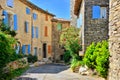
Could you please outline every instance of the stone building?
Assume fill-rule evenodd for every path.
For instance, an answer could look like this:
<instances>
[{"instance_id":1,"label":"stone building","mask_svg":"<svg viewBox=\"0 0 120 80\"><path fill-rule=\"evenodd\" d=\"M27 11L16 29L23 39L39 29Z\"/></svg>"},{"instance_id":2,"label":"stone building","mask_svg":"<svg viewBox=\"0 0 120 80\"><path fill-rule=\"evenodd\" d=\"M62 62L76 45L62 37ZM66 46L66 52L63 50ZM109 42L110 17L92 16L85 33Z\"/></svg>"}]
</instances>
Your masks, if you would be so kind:
<instances>
[{"instance_id":1,"label":"stone building","mask_svg":"<svg viewBox=\"0 0 120 80\"><path fill-rule=\"evenodd\" d=\"M74 27L77 27L77 16L74 14L74 10L75 0L70 0L70 19L71 17L70 25Z\"/></svg>"},{"instance_id":2,"label":"stone building","mask_svg":"<svg viewBox=\"0 0 120 80\"><path fill-rule=\"evenodd\" d=\"M59 41L60 43L60 36L62 32L62 29L70 27L70 21L68 20L56 18L53 18L52 21L52 49L53 57L54 61L59 61L63 59L64 50L60 44Z\"/></svg>"},{"instance_id":3,"label":"stone building","mask_svg":"<svg viewBox=\"0 0 120 80\"><path fill-rule=\"evenodd\" d=\"M39 60L41 60L43 58L47 58L52 57L51 51L51 34L52 24L51 20L54 16L54 15L38 7L30 2L26 0L2 0L0 3L0 5L2 9L0 11L0 17L4 16L3 22L8 26L12 28L11 29L16 31L17 33L16 37L18 39L18 43L16 49L17 47L16 53L20 52L20 50L25 54L30 54L38 56Z\"/></svg>"},{"instance_id":4,"label":"stone building","mask_svg":"<svg viewBox=\"0 0 120 80\"><path fill-rule=\"evenodd\" d=\"M110 57L110 64L109 75L108 80L120 80L120 0L110 0L110 9L109 24L109 43Z\"/></svg>"},{"instance_id":5,"label":"stone building","mask_svg":"<svg viewBox=\"0 0 120 80\"><path fill-rule=\"evenodd\" d=\"M108 17L109 19L108 13L109 15L109 0L75 0L74 13L74 14L78 16L78 18L81 22L80 27L81 25L81 30L82 42L82 46L83 52L85 51L87 46L88 46L93 42L97 42L103 40L107 40L108 38L108 19L109 21Z\"/></svg>"}]
</instances>

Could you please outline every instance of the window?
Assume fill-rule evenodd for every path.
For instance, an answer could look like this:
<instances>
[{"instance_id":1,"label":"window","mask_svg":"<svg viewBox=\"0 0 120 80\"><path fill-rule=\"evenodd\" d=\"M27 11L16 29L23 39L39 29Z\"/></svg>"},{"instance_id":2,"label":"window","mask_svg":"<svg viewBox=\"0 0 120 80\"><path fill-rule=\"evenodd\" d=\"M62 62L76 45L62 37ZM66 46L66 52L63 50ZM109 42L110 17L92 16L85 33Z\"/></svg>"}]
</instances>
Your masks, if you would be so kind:
<instances>
[{"instance_id":1,"label":"window","mask_svg":"<svg viewBox=\"0 0 120 80\"><path fill-rule=\"evenodd\" d=\"M36 38L38 38L38 27L36 27Z\"/></svg>"},{"instance_id":2,"label":"window","mask_svg":"<svg viewBox=\"0 0 120 80\"><path fill-rule=\"evenodd\" d=\"M25 22L25 32L28 33L29 29L29 24L26 20Z\"/></svg>"},{"instance_id":3,"label":"window","mask_svg":"<svg viewBox=\"0 0 120 80\"><path fill-rule=\"evenodd\" d=\"M6 10L3 10L2 16L3 14L5 17L3 20L3 22L6 26L11 27L12 30L16 30L17 32L18 28L18 24L17 19L18 21L17 16L17 14L8 13Z\"/></svg>"},{"instance_id":4,"label":"window","mask_svg":"<svg viewBox=\"0 0 120 80\"><path fill-rule=\"evenodd\" d=\"M48 53L51 53L51 47L52 46L48 45Z\"/></svg>"},{"instance_id":5,"label":"window","mask_svg":"<svg viewBox=\"0 0 120 80\"><path fill-rule=\"evenodd\" d=\"M95 19L103 18L106 19L107 18L106 13L107 15L107 8L105 7L97 6L93 6L92 11L93 9L92 18Z\"/></svg>"},{"instance_id":6,"label":"window","mask_svg":"<svg viewBox=\"0 0 120 80\"><path fill-rule=\"evenodd\" d=\"M22 53L25 54L30 54L31 52L31 48L30 44L28 45L23 45L22 48Z\"/></svg>"},{"instance_id":7,"label":"window","mask_svg":"<svg viewBox=\"0 0 120 80\"><path fill-rule=\"evenodd\" d=\"M45 18L45 20L48 21L48 15L46 13Z\"/></svg>"},{"instance_id":8,"label":"window","mask_svg":"<svg viewBox=\"0 0 120 80\"><path fill-rule=\"evenodd\" d=\"M34 50L34 55L37 56L37 47L35 47Z\"/></svg>"},{"instance_id":9,"label":"window","mask_svg":"<svg viewBox=\"0 0 120 80\"><path fill-rule=\"evenodd\" d=\"M57 26L57 30L62 30L62 24L58 23Z\"/></svg>"},{"instance_id":10,"label":"window","mask_svg":"<svg viewBox=\"0 0 120 80\"><path fill-rule=\"evenodd\" d=\"M45 32L44 36L47 37L48 35L48 29L46 25L45 28L44 32Z\"/></svg>"},{"instance_id":11,"label":"window","mask_svg":"<svg viewBox=\"0 0 120 80\"><path fill-rule=\"evenodd\" d=\"M15 0L7 0L7 6L9 7L13 7L14 1Z\"/></svg>"},{"instance_id":12,"label":"window","mask_svg":"<svg viewBox=\"0 0 120 80\"><path fill-rule=\"evenodd\" d=\"M39 32L38 27L32 27L32 38L38 38L39 36Z\"/></svg>"},{"instance_id":13,"label":"window","mask_svg":"<svg viewBox=\"0 0 120 80\"><path fill-rule=\"evenodd\" d=\"M30 8L27 7L26 10L26 14L30 14Z\"/></svg>"},{"instance_id":14,"label":"window","mask_svg":"<svg viewBox=\"0 0 120 80\"><path fill-rule=\"evenodd\" d=\"M35 13L33 13L33 19L36 20L37 18L37 14Z\"/></svg>"},{"instance_id":15,"label":"window","mask_svg":"<svg viewBox=\"0 0 120 80\"><path fill-rule=\"evenodd\" d=\"M101 7L101 14L100 18L102 18L106 19L107 18L106 13L107 15L107 8L105 7Z\"/></svg>"}]
</instances>

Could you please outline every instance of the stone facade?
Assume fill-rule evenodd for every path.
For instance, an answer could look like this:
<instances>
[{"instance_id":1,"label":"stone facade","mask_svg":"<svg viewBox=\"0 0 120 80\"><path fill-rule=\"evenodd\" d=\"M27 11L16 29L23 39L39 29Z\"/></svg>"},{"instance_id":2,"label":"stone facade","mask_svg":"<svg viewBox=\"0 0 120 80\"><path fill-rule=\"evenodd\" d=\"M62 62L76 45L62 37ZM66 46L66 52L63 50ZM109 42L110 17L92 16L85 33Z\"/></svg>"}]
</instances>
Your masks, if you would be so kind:
<instances>
[{"instance_id":1,"label":"stone facade","mask_svg":"<svg viewBox=\"0 0 120 80\"><path fill-rule=\"evenodd\" d=\"M77 17L74 13L74 10L75 0L70 0L70 14L71 20L70 25L74 27L77 27Z\"/></svg>"},{"instance_id":2,"label":"stone facade","mask_svg":"<svg viewBox=\"0 0 120 80\"><path fill-rule=\"evenodd\" d=\"M54 61L58 61L62 60L63 55L64 53L64 49L62 49L62 47L59 42L60 42L60 36L62 32L62 29L69 27L70 27L70 21L67 20L54 18L53 20L52 18L52 49L53 57ZM61 24L61 28L59 31L58 27L59 29L58 24Z\"/></svg>"},{"instance_id":3,"label":"stone facade","mask_svg":"<svg viewBox=\"0 0 120 80\"><path fill-rule=\"evenodd\" d=\"M48 45L52 46L51 45L51 30L52 24L51 20L54 16L54 15L38 7L30 2L26 0L22 1L24 0L12 0L14 1L13 3L13 7L7 5L7 0L2 0L0 4L1 7L0 12L0 17L2 17L4 11L6 11L7 14L11 16L8 21L12 22L11 23L11 29L14 29L14 21L13 16L16 15L17 15L17 31L16 29L17 34L15 38L17 38L19 43L18 46L20 46L20 50L26 54L30 54L38 56L38 59L41 60L43 58L53 57L52 56L50 52L48 54ZM44 37L44 27L47 26L48 26L48 30L47 30L49 35L46 37ZM45 49L46 55L47 56L43 57L44 53L43 46L44 43L46 43ZM26 31L25 22L29 22L28 23L27 33ZM30 11L29 15L28 13L27 15L27 9L26 9L27 7ZM34 12L36 15L36 19L32 19L34 18L33 16ZM47 22L46 20L46 14L48 18ZM34 34L34 38L33 36Z\"/></svg>"},{"instance_id":4,"label":"stone facade","mask_svg":"<svg viewBox=\"0 0 120 80\"><path fill-rule=\"evenodd\" d=\"M110 64L109 75L108 80L120 80L120 0L110 0L110 10L109 25L109 34L110 38L109 39L109 43L110 57Z\"/></svg>"},{"instance_id":5,"label":"stone facade","mask_svg":"<svg viewBox=\"0 0 120 80\"><path fill-rule=\"evenodd\" d=\"M108 17L109 11L109 1L107 0L76 0L75 3L74 9L75 7L74 13L79 17L81 14L82 16L82 23L81 27L82 25L81 29L82 39L82 43L83 53L86 49L88 45L89 46L92 42L98 42L102 40L107 40L108 38L108 22L109 18L108 20L109 15ZM93 18L93 6L97 6L98 8L98 5L101 11L103 6L104 7L106 8L106 14L105 12L106 18L100 18L102 17L98 18ZM101 13L100 14L101 16Z\"/></svg>"}]
</instances>

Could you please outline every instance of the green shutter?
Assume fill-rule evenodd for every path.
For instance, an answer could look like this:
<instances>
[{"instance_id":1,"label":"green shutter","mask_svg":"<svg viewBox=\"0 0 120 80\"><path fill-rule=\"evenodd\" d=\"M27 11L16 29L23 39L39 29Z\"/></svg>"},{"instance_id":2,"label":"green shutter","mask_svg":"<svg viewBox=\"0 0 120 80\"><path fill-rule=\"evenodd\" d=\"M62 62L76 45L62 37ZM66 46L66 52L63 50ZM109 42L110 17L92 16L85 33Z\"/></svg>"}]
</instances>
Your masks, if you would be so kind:
<instances>
[{"instance_id":1,"label":"green shutter","mask_svg":"<svg viewBox=\"0 0 120 80\"><path fill-rule=\"evenodd\" d=\"M62 24L58 23L57 26L57 30L62 30Z\"/></svg>"}]
</instances>

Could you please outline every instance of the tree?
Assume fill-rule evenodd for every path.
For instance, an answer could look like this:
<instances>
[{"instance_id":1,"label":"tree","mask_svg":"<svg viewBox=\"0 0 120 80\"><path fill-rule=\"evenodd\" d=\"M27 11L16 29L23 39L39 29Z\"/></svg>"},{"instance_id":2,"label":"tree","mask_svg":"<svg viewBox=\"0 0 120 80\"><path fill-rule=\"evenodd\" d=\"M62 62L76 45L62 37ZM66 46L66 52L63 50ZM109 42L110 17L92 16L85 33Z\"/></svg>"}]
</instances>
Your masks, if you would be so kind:
<instances>
[{"instance_id":1,"label":"tree","mask_svg":"<svg viewBox=\"0 0 120 80\"><path fill-rule=\"evenodd\" d=\"M71 54L72 59L79 59L79 55L80 45L79 30L78 28L72 27L68 27L70 28L66 28L62 30L62 33L60 37L60 42L64 47L66 51L70 52L70 56Z\"/></svg>"}]
</instances>

